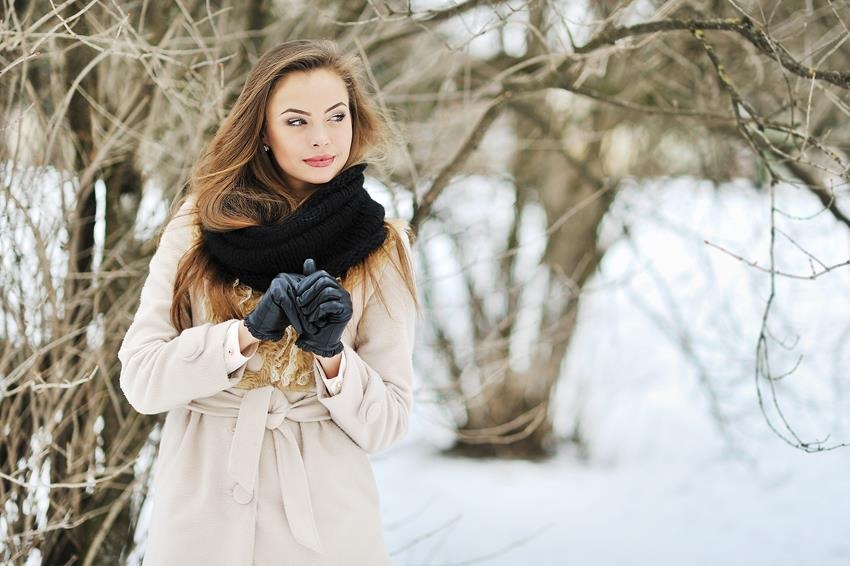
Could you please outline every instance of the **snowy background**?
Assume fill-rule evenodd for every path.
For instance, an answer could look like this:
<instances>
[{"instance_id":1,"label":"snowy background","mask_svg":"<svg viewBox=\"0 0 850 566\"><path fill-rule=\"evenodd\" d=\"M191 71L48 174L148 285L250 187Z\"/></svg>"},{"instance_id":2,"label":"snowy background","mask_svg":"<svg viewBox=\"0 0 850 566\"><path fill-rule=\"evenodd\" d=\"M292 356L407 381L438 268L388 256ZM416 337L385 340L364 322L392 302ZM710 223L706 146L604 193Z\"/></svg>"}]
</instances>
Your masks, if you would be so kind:
<instances>
[{"instance_id":1,"label":"snowy background","mask_svg":"<svg viewBox=\"0 0 850 566\"><path fill-rule=\"evenodd\" d=\"M464 460L440 455L452 440L452 409L436 402L428 387L443 377L428 349L426 328L418 328L416 400L409 436L391 449L371 457L382 501L388 546L397 565L717 565L849 565L850 453L846 447L812 454L792 448L769 429L768 421L787 436L765 384L761 384L768 415L761 414L754 375L756 344L770 281L765 274L707 244L705 240L767 267L770 199L743 180L717 187L696 178L642 180L620 190L602 229L602 241L609 248L597 274L584 289L578 325L556 389L552 416L560 442L557 458L544 463ZM827 447L850 442L848 382L850 363L850 268L843 267L812 280L776 279L776 301L770 319L770 352L775 374L800 366L777 385L777 401L795 432L807 443L825 438ZM492 277L491 261L513 211L510 181L470 177L447 188L436 208L468 237L469 263L459 264L435 220L425 224L416 248L437 262L429 280L420 279L420 285L434 285L438 314L447 317L463 304L457 272L468 267L482 286ZM24 260L35 255L19 211L26 211L42 234L57 235L46 243L46 264L56 282L65 277L67 240L55 213L73 209L72 185L49 173L15 193L20 209L4 206L0 221L0 278L37 282L43 266ZM777 269L807 275L812 265L803 248L828 266L850 259L850 237L807 191L781 185L777 189ZM501 52L521 58L526 53L527 11L518 9L501 26L487 5L440 26L450 45L480 60ZM546 227L541 210L531 205L523 215L520 264L530 290L543 286L545 273L537 267ZM563 27L552 28L552 39L567 46L566 29L578 45L596 31L584 1L563 7ZM145 186L137 236L149 239L166 216L162 193L151 183ZM544 306L525 299L511 362L522 367L532 329ZM45 490L48 468L35 469L30 480L38 528L46 521ZM369 190L394 215L410 218L409 194L391 195L372 181ZM99 181L94 270L98 269L103 249L105 186ZM622 25L656 18L656 5L637 1L621 14ZM33 285L5 298L12 307L32 304L43 290ZM142 506L137 551L128 564L138 564L151 501ZM138 465L138 472L150 466L158 438L154 433ZM561 93L562 102L579 116L583 107L581 97ZM586 451L567 442L578 418ZM88 331L94 347L102 333L102 321L96 320ZM30 332L35 343L42 339L34 329L9 328L10 337ZM461 323L451 328L452 336L462 342L468 330ZM410 8L419 11L440 3L417 1ZM615 151L609 151L610 164L628 163ZM485 156L496 155L491 134ZM57 290L57 309L63 306L61 285ZM41 564L37 550L27 564ZM44 441L35 436L33 453ZM62 190L29 190L41 186Z\"/></svg>"},{"instance_id":2,"label":"snowy background","mask_svg":"<svg viewBox=\"0 0 850 566\"><path fill-rule=\"evenodd\" d=\"M547 463L468 461L439 455L451 439L447 410L432 402L421 374L410 435L399 445L372 457L384 509L387 541L396 565L599 565L648 564L849 565L850 453L846 448L811 454L792 448L770 431L758 406L754 377L755 345L769 282L768 276L704 243L704 239L766 266L770 206L767 194L749 189L743 181L719 188L691 179L673 179L626 189L619 195L603 228L604 241L610 246L598 275L589 283L580 312L580 320L557 391L553 418L560 437L568 437L579 409L589 453L585 457L564 440L557 458ZM848 269L842 268L810 281L777 280L777 302L770 327L790 350L771 345L778 374L803 355L799 368L778 389L777 398L790 423L805 442L830 436L825 447L847 441L848 321ZM791 186L777 190L777 226L827 265L850 258L850 237L809 195ZM806 256L787 239L777 241L777 269L808 274ZM715 389L725 426L716 424L700 375ZM451 194L460 201L495 188L481 184ZM631 239L621 236L624 223L630 226ZM695 354L686 356L683 343Z\"/></svg>"}]
</instances>

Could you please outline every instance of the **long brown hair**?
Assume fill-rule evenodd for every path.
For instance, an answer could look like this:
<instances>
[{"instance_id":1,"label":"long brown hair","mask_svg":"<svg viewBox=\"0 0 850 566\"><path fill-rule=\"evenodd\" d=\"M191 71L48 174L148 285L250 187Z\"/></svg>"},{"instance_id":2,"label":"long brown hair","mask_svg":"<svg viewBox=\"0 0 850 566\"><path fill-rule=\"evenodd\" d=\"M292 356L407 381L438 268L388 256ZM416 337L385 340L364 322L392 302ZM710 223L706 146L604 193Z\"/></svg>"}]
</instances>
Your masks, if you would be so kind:
<instances>
[{"instance_id":1,"label":"long brown hair","mask_svg":"<svg viewBox=\"0 0 850 566\"><path fill-rule=\"evenodd\" d=\"M195 213L195 240L179 262L170 314L172 323L179 332L191 326L190 290L203 294L217 319L242 318L233 291L233 281L215 267L200 238L200 229L229 230L280 222L299 206L300 202L286 184L270 154L262 150L261 134L265 126L266 106L276 84L290 72L326 69L336 73L346 85L352 122L352 139L349 157L342 169L366 160L382 159L389 137L386 121L362 87L362 65L355 55L340 53L336 44L329 40L295 40L282 43L263 54L251 71L232 109L193 168L188 191L172 205L171 217L189 197L195 200L190 210ZM402 276L418 310L412 261L402 238L413 238L403 221L386 219L387 236L384 244L359 264L349 269L341 284L350 292L358 281L363 281L362 291L365 299L367 276L381 301L385 302L377 281L383 262L389 260Z\"/></svg>"}]
</instances>

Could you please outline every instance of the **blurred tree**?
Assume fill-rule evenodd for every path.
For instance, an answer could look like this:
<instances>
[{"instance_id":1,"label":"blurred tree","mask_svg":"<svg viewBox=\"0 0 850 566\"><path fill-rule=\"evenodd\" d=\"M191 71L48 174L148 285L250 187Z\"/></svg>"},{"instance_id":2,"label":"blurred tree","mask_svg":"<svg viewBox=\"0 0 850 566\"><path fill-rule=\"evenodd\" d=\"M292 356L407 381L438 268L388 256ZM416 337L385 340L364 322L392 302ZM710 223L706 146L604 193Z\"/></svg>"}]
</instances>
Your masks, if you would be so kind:
<instances>
[{"instance_id":1,"label":"blurred tree","mask_svg":"<svg viewBox=\"0 0 850 566\"><path fill-rule=\"evenodd\" d=\"M6 533L0 547L3 561L20 562L36 547L46 564L112 564L124 562L132 549L151 464L148 456L162 418L136 415L119 392L117 349L135 308L156 238L136 233L143 196L166 204L184 186L192 161L226 115L255 59L268 47L289 38L331 38L363 57L378 101L393 114L398 146L388 171L377 169L389 188L413 199L412 225L421 232L458 233L449 196L468 174L510 178L515 206L490 267L497 276L485 285L464 269L464 306L447 314L435 305L428 252L420 248L431 339L425 346L436 353L448 382L429 385L458 410L455 453L538 459L554 449L549 403L574 331L580 294L604 255L597 231L623 180L689 174L718 182L740 176L752 178L767 192L781 179L805 187L841 224L850 225L837 200L847 181L848 50L841 48L850 12L845 4L692 2L592 2L582 9L568 2L469 0L449 6L417 7L405 2L255 2L244 3L5 2L0 47L2 225L0 298L3 326L0 335L0 499ZM547 242L538 263L546 278L543 293L520 276L522 218L532 206L543 209ZM528 367L514 366L518 314L525 303L541 310ZM465 266L475 251L455 237L457 262ZM765 357L769 343L763 331L758 350ZM573 442L583 442L578 421ZM96 232L101 212L105 233ZM777 430L794 443L788 428Z\"/></svg>"}]
</instances>

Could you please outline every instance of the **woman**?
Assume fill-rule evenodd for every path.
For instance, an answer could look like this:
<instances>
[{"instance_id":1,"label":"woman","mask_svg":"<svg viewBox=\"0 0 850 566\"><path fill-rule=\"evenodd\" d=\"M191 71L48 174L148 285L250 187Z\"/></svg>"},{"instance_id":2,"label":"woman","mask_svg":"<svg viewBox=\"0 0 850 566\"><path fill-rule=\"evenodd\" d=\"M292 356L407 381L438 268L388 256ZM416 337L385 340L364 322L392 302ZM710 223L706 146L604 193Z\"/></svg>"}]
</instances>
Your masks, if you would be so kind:
<instances>
[{"instance_id":1,"label":"woman","mask_svg":"<svg viewBox=\"0 0 850 566\"><path fill-rule=\"evenodd\" d=\"M360 86L358 60L339 54L329 41L290 41L270 50L257 62L231 112L194 168L189 194L165 228L142 289L139 307L119 351L121 388L134 409L148 415L167 411L154 475L152 512L143 565L375 565L391 563L384 542L378 495L368 454L387 449L406 434L412 402L412 352L417 305L408 231L403 221L385 219L384 210L363 188L365 157L386 139L386 127Z\"/></svg>"}]
</instances>

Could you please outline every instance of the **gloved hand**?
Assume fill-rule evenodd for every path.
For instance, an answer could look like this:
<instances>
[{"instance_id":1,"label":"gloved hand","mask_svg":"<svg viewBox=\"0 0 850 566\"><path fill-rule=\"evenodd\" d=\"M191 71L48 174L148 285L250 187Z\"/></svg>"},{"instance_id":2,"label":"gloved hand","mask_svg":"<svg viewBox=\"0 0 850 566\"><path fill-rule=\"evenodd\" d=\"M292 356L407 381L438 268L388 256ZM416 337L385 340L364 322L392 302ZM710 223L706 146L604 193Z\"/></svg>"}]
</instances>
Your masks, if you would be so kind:
<instances>
[{"instance_id":1,"label":"gloved hand","mask_svg":"<svg viewBox=\"0 0 850 566\"><path fill-rule=\"evenodd\" d=\"M296 288L296 304L307 323L313 325L313 329L305 328L296 341L296 345L303 350L312 352L323 357L330 357L342 352L343 348L340 338L353 314L353 308L350 295L333 276L323 270L317 270L315 262L311 257L304 261L304 278L298 281Z\"/></svg>"},{"instance_id":2,"label":"gloved hand","mask_svg":"<svg viewBox=\"0 0 850 566\"><path fill-rule=\"evenodd\" d=\"M292 325L295 331L300 334L306 331L315 332L317 327L304 318L295 303L297 283L305 278L303 274L280 273L272 281L269 287L251 313L245 318L244 323L249 332L255 337L261 340L278 340L282 338L287 327Z\"/></svg>"}]
</instances>

